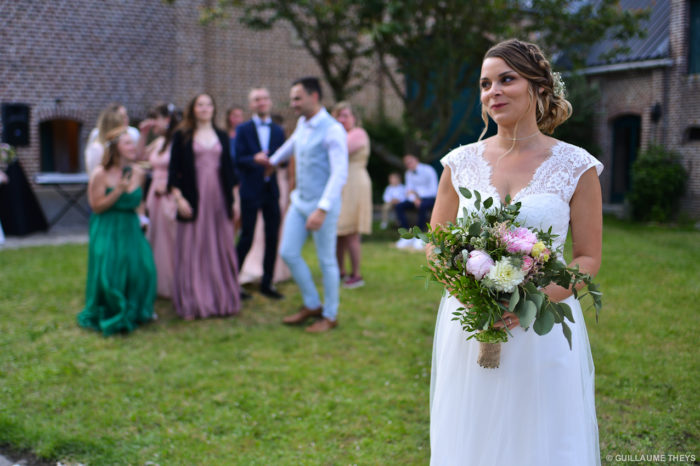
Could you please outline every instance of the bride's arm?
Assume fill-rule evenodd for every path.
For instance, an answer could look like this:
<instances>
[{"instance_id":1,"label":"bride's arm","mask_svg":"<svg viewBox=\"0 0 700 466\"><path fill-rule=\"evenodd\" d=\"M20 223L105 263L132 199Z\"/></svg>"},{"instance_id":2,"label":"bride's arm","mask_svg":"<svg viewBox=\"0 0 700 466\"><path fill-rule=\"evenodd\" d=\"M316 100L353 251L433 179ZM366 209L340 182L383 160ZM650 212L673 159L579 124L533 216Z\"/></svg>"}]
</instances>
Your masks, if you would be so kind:
<instances>
[{"instance_id":1,"label":"bride's arm","mask_svg":"<svg viewBox=\"0 0 700 466\"><path fill-rule=\"evenodd\" d=\"M595 276L600 268L602 252L602 199L600 183L595 168L590 168L580 178L576 190L570 202L570 217L573 259L569 266L578 265L581 272L587 273ZM552 301L560 301L572 295L572 290L551 284L543 289Z\"/></svg>"},{"instance_id":2,"label":"bride's arm","mask_svg":"<svg viewBox=\"0 0 700 466\"><path fill-rule=\"evenodd\" d=\"M430 222L431 228L435 229L439 225L444 225L449 222L455 222L459 206L459 198L452 184L451 171L450 166L446 164L439 183L435 204L433 208ZM429 244L426 248L426 256L429 260L432 253L433 246Z\"/></svg>"}]
</instances>

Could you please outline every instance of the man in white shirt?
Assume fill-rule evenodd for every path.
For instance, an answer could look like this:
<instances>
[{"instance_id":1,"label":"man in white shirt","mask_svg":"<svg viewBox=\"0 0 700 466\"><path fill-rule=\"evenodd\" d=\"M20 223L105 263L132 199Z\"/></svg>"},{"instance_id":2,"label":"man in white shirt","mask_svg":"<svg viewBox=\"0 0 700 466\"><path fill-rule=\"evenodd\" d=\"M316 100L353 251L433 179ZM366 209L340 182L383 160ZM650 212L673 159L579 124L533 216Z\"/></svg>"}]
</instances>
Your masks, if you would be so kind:
<instances>
[{"instance_id":1,"label":"man in white shirt","mask_svg":"<svg viewBox=\"0 0 700 466\"><path fill-rule=\"evenodd\" d=\"M256 154L255 159L257 163L274 167L295 155L296 188L291 194L291 205L286 214L280 249L280 255L288 266L302 294L303 305L300 311L285 318L283 322L289 325L301 324L311 317L321 318L307 328L307 332L316 333L325 332L337 326L340 278L336 254L336 240L337 222L341 205L341 192L347 177L348 156L346 131L321 105L322 92L319 80L313 77L299 79L294 82L290 92L290 105L300 117L295 130L291 137L269 158L263 153ZM323 278L324 300L323 306L309 269L300 252L310 232L313 238Z\"/></svg>"},{"instance_id":2,"label":"man in white shirt","mask_svg":"<svg viewBox=\"0 0 700 466\"><path fill-rule=\"evenodd\" d=\"M401 227L406 229L410 227L406 214L407 210L418 210L418 220L417 224L423 231L426 228L427 216L434 206L438 188L438 177L434 168L426 164L420 163L416 156L409 154L404 156L403 161L407 170L405 174L405 187L407 200L396 205L395 209L398 222ZM411 247L422 250L424 246L420 239L409 240L401 238L396 245L399 248L407 248Z\"/></svg>"}]
</instances>

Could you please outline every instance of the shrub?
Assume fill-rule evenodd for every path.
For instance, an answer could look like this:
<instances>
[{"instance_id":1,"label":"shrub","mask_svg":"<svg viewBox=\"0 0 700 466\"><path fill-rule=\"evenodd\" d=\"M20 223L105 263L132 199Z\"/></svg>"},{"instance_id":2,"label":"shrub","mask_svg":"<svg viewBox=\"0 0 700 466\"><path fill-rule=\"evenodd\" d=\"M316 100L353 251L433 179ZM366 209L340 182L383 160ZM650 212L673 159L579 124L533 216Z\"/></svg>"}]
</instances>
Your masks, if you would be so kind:
<instances>
[{"instance_id":1,"label":"shrub","mask_svg":"<svg viewBox=\"0 0 700 466\"><path fill-rule=\"evenodd\" d=\"M659 145L651 145L640 153L632 166L631 179L631 189L628 195L632 216L635 220L665 222L675 217L677 213L680 199L685 192L688 175L685 169L680 162L680 155Z\"/></svg>"}]
</instances>

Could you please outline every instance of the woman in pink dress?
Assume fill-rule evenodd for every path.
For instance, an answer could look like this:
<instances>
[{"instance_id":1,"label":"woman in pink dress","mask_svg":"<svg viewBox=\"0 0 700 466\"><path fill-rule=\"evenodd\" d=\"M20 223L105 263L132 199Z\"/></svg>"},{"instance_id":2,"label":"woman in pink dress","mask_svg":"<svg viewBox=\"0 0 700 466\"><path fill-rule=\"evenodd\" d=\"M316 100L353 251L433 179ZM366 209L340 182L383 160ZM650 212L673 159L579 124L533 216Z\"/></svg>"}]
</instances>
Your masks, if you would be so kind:
<instances>
[{"instance_id":1,"label":"woman in pink dress","mask_svg":"<svg viewBox=\"0 0 700 466\"><path fill-rule=\"evenodd\" d=\"M151 131L158 136L145 148L145 155L152 168L152 179L146 199L146 208L150 222L147 232L147 237L152 248L157 271L157 288L159 296L167 298L172 297L175 241L176 227L176 204L174 198L167 190L171 143L174 132L181 118L173 104L162 104L155 107L151 110L149 118L140 125L144 138Z\"/></svg>"},{"instance_id":2,"label":"woman in pink dress","mask_svg":"<svg viewBox=\"0 0 700 466\"><path fill-rule=\"evenodd\" d=\"M238 278L238 268L234 240L234 221L239 215L239 207L234 202L234 189L238 182L231 160L228 135L214 126L215 106L213 99L210 95L203 93L192 99L185 110L183 121L173 137L169 169L168 188L175 198L177 207L177 226L175 246L173 304L178 315L187 320L238 314L240 310L240 288Z\"/></svg>"}]
</instances>

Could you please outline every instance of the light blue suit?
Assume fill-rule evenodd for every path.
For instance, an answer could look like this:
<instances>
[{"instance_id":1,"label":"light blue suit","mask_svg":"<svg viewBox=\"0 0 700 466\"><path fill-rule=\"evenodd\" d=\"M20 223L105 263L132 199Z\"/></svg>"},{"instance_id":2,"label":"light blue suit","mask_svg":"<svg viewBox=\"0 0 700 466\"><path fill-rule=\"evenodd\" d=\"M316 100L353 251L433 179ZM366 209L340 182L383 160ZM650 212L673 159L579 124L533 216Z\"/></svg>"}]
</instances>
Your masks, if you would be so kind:
<instances>
[{"instance_id":1,"label":"light blue suit","mask_svg":"<svg viewBox=\"0 0 700 466\"><path fill-rule=\"evenodd\" d=\"M339 269L336 257L336 233L341 204L340 190L347 176L347 142L343 127L323 109L307 122L302 117L294 134L273 157L271 161L274 165L293 151L295 157L296 187L291 196L291 205L286 214L280 249L280 255L288 266L300 289L305 307L315 309L322 305L309 268L301 254L302 248L310 232L306 228L306 221L313 211L320 208L326 211L326 217L320 229L311 233L315 246L322 274L324 292L323 317L332 320L336 320L339 302L339 288L340 284ZM337 137L333 140L335 153L331 155L328 143L329 130L335 135L342 134L342 145ZM339 155L344 149L344 157Z\"/></svg>"}]
</instances>

